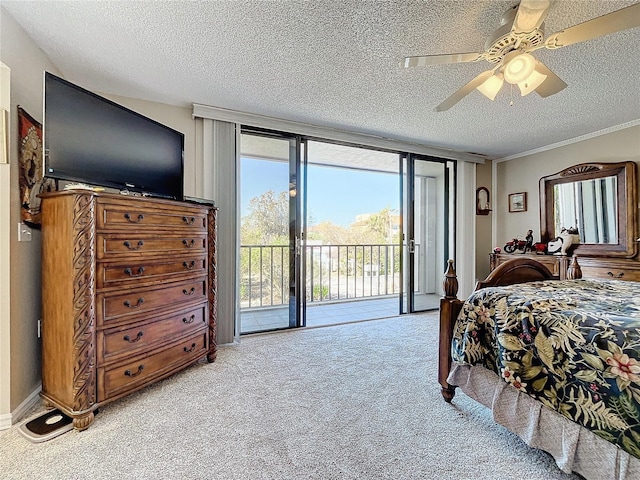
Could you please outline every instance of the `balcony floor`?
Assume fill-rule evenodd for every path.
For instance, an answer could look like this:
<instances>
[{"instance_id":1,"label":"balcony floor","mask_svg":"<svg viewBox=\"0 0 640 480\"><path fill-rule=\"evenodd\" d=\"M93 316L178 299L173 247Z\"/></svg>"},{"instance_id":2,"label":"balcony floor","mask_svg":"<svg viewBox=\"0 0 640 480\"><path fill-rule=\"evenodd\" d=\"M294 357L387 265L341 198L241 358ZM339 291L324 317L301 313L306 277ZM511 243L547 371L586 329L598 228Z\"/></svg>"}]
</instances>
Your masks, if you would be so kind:
<instances>
[{"instance_id":1,"label":"balcony floor","mask_svg":"<svg viewBox=\"0 0 640 480\"><path fill-rule=\"evenodd\" d=\"M338 302L307 304L307 327L314 327L369 320L393 316L397 316L399 312L399 301L397 296L389 297L359 300L351 299ZM289 324L288 313L288 306L244 309L240 313L242 334L286 328ZM440 296L433 294L421 294L415 296L416 309L425 310L439 309Z\"/></svg>"}]
</instances>

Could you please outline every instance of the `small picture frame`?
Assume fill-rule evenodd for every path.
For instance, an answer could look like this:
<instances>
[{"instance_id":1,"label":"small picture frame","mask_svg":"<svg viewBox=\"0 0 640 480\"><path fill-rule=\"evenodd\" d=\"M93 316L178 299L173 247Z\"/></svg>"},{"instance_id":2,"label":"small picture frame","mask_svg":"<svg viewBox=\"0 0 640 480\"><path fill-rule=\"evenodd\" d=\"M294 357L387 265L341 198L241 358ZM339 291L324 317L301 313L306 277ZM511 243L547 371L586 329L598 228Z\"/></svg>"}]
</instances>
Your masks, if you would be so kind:
<instances>
[{"instance_id":1,"label":"small picture frame","mask_svg":"<svg viewBox=\"0 0 640 480\"><path fill-rule=\"evenodd\" d=\"M515 193L509 194L508 198L509 204L509 212L523 212L527 210L527 196L526 192Z\"/></svg>"}]
</instances>

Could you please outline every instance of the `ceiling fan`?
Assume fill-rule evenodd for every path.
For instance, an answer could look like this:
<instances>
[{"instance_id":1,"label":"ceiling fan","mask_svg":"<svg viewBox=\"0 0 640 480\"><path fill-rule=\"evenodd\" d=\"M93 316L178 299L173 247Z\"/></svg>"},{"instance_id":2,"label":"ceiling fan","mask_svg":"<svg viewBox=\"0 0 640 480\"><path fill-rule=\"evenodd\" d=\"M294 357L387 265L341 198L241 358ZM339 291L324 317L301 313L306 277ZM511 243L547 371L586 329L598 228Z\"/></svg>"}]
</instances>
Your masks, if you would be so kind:
<instances>
[{"instance_id":1,"label":"ceiling fan","mask_svg":"<svg viewBox=\"0 0 640 480\"><path fill-rule=\"evenodd\" d=\"M502 17L501 26L486 40L484 53L462 53L406 57L401 65L405 67L472 62L484 60L494 64L493 68L483 72L454 93L434 109L438 112L448 110L476 88L493 101L504 82L519 86L522 97L534 91L543 98L558 93L568 85L541 62L533 57L530 53L542 48L555 49L597 38L612 33L640 26L640 2L552 34L544 38L544 22L549 12L553 0L522 0L519 4L512 7Z\"/></svg>"}]
</instances>

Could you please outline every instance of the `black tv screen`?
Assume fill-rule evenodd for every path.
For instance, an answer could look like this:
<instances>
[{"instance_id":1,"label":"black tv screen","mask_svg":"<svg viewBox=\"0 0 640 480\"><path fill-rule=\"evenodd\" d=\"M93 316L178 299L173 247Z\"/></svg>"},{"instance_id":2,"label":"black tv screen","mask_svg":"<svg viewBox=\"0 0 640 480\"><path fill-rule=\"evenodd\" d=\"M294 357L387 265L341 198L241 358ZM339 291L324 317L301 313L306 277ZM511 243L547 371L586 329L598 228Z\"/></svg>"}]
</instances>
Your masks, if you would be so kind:
<instances>
[{"instance_id":1,"label":"black tv screen","mask_svg":"<svg viewBox=\"0 0 640 480\"><path fill-rule=\"evenodd\" d=\"M44 172L47 177L108 187L183 200L183 163L184 135L177 131L45 71L44 94Z\"/></svg>"}]
</instances>

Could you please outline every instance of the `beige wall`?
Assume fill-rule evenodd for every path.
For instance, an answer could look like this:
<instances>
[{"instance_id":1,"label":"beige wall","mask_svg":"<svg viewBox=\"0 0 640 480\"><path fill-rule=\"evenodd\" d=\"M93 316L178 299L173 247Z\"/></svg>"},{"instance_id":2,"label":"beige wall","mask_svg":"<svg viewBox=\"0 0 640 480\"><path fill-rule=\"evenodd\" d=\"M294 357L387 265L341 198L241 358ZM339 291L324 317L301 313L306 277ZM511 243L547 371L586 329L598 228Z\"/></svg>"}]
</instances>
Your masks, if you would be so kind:
<instances>
[{"instance_id":1,"label":"beige wall","mask_svg":"<svg viewBox=\"0 0 640 480\"><path fill-rule=\"evenodd\" d=\"M488 215L476 215L476 280L484 279L489 273L489 258L488 254L492 249L491 237L492 231L492 218L494 214L492 210ZM476 188L485 187L489 190L490 196L490 208L494 208L495 199L492 187L492 162L488 161L483 164L476 165Z\"/></svg>"},{"instance_id":2,"label":"beige wall","mask_svg":"<svg viewBox=\"0 0 640 480\"><path fill-rule=\"evenodd\" d=\"M540 241L540 228L539 179L544 176L555 173L575 164L590 162L609 162L634 161L640 165L640 126L633 126L628 128L588 139L554 149L497 164L497 191L492 195L497 221L496 235L497 245L503 245L508 240L516 236L524 238L528 228L534 230L534 241ZM515 192L527 192L527 212L508 213L507 194Z\"/></svg>"},{"instance_id":3,"label":"beige wall","mask_svg":"<svg viewBox=\"0 0 640 480\"><path fill-rule=\"evenodd\" d=\"M40 342L37 337L37 321L40 316L40 233L34 229L31 242L17 242L17 228L20 218L18 175L18 146L15 138L17 130L17 105L21 106L37 120L42 121L42 83L44 69L56 72L56 68L6 11L2 10L0 17L0 58L11 70L10 101L9 174L9 192L3 189L1 202L9 201L9 221L0 227L9 231L10 250L9 275L6 270L0 272L0 278L9 280L9 305L4 305L2 310L10 312L9 318L0 317L0 332L6 332L8 322L10 334L9 343L10 349L9 362L10 374L9 391L0 390L1 395L9 395L9 407L11 412L39 387L40 379ZM3 345L8 341L3 339Z\"/></svg>"},{"instance_id":4,"label":"beige wall","mask_svg":"<svg viewBox=\"0 0 640 480\"><path fill-rule=\"evenodd\" d=\"M10 208L9 203L10 193L10 164L2 162L8 161L3 152L0 152L1 157L0 162L0 424L4 424L3 417L9 415L10 409L10 376L9 372L10 366L10 325L9 321L10 315L10 287L7 274L10 267L10 230L4 227L10 224ZM10 70L5 64L0 62L0 115L10 110ZM0 148L4 148L4 139L0 137ZM0 135L9 135L10 132L0 130ZM10 126L6 125L5 130Z\"/></svg>"}]
</instances>

